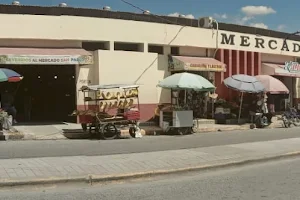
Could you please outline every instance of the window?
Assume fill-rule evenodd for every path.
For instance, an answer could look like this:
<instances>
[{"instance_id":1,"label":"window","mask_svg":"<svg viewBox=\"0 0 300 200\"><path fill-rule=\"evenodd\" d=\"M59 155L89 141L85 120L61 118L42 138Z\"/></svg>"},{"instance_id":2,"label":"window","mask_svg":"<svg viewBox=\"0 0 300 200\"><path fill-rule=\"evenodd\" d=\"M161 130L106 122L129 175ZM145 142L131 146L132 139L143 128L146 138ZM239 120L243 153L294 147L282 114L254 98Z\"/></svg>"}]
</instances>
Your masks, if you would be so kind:
<instances>
[{"instance_id":1,"label":"window","mask_svg":"<svg viewBox=\"0 0 300 200\"><path fill-rule=\"evenodd\" d=\"M164 53L164 49L163 46L155 45L148 45L148 52L153 53L163 54Z\"/></svg>"},{"instance_id":2,"label":"window","mask_svg":"<svg viewBox=\"0 0 300 200\"><path fill-rule=\"evenodd\" d=\"M179 47L171 47L171 55L178 56L179 54Z\"/></svg>"},{"instance_id":3,"label":"window","mask_svg":"<svg viewBox=\"0 0 300 200\"><path fill-rule=\"evenodd\" d=\"M132 51L141 52L143 48L143 44L135 43L127 43L119 42L115 42L114 45L114 50L119 51Z\"/></svg>"},{"instance_id":4,"label":"window","mask_svg":"<svg viewBox=\"0 0 300 200\"><path fill-rule=\"evenodd\" d=\"M104 50L109 50L109 42L82 42L82 48L88 51Z\"/></svg>"}]
</instances>

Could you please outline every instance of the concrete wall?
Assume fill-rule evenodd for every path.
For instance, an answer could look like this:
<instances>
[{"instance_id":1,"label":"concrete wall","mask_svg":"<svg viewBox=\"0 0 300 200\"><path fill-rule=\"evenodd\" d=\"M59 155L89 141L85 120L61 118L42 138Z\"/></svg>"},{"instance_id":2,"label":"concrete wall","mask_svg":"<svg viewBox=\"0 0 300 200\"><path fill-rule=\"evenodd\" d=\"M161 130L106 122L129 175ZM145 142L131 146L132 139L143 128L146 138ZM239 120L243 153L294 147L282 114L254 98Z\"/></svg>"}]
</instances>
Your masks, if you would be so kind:
<instances>
[{"instance_id":1,"label":"concrete wall","mask_svg":"<svg viewBox=\"0 0 300 200\"><path fill-rule=\"evenodd\" d=\"M45 48L81 48L81 41L77 41L59 40L48 40L28 39L0 39L0 47L35 47L40 48L38 47Z\"/></svg>"},{"instance_id":2,"label":"concrete wall","mask_svg":"<svg viewBox=\"0 0 300 200\"><path fill-rule=\"evenodd\" d=\"M1 20L1 27L0 38L7 39L33 39L56 40L68 40L91 41L117 41L124 42L147 43L164 45L185 46L190 46L208 48L213 49L217 47L221 49L231 49L235 50L259 52L264 53L296 56L300 53L292 51L293 43L300 45L300 42L287 41L290 51L282 51L283 39L272 38L248 34L244 34L225 31L220 31L217 35L215 30L191 27L143 22L124 20L71 16L54 16L28 15L0 14ZM222 34L230 35L234 34L234 42L229 44L222 44ZM264 48L256 45L258 39L265 40ZM276 49L272 49L267 45L270 39L274 40L271 47L276 46ZM241 36L249 37L246 42ZM240 45L243 41L250 45ZM119 33L122 28L122 34ZM217 36L218 38L218 46L217 43Z\"/></svg>"},{"instance_id":3,"label":"concrete wall","mask_svg":"<svg viewBox=\"0 0 300 200\"><path fill-rule=\"evenodd\" d=\"M136 81L140 86L140 101L142 118L144 121L153 117L155 107L159 103L170 103L170 91L156 87L159 81L170 75L168 71L168 61L167 56L152 53L119 51L111 51L99 50L94 53L96 62L90 66L83 66L77 67L77 89L84 85L84 80L90 80L91 84L132 84ZM81 92L78 92L77 99L78 97L77 103L80 108L83 104L83 97Z\"/></svg>"},{"instance_id":4,"label":"concrete wall","mask_svg":"<svg viewBox=\"0 0 300 200\"><path fill-rule=\"evenodd\" d=\"M99 75L98 77L99 71L99 60L98 51L94 51L96 52L92 52L94 57L94 64L92 65L85 65L81 66L77 65L76 68L76 83L77 101L77 105L78 105L80 109L83 104L84 106L84 100L83 102L84 97L83 93L78 91L82 86L90 85L94 85L99 84ZM88 102L87 105L92 105L95 103L93 102Z\"/></svg>"},{"instance_id":5,"label":"concrete wall","mask_svg":"<svg viewBox=\"0 0 300 200\"><path fill-rule=\"evenodd\" d=\"M180 47L179 51L180 55L185 56L192 56L207 57L207 49L203 48L195 47Z\"/></svg>"},{"instance_id":6,"label":"concrete wall","mask_svg":"<svg viewBox=\"0 0 300 200\"><path fill-rule=\"evenodd\" d=\"M262 62L268 63L272 63L283 64L287 61L294 61L295 59L295 57L291 56L278 55L266 54L262 54L261 57Z\"/></svg>"}]
</instances>

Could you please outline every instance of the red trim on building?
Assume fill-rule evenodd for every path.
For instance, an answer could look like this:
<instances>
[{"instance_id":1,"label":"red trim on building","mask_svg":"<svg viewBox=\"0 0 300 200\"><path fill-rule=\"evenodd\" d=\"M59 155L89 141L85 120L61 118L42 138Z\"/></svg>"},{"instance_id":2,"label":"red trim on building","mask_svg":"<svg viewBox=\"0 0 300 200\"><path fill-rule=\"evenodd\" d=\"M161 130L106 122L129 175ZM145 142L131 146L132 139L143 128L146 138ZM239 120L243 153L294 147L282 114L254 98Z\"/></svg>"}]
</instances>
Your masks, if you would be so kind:
<instances>
[{"instance_id":1,"label":"red trim on building","mask_svg":"<svg viewBox=\"0 0 300 200\"><path fill-rule=\"evenodd\" d=\"M260 75L261 73L261 64L262 66L261 59L261 53L255 52L255 66L256 64L255 69L255 75Z\"/></svg>"},{"instance_id":2,"label":"red trim on building","mask_svg":"<svg viewBox=\"0 0 300 200\"><path fill-rule=\"evenodd\" d=\"M227 65L227 69L225 73L216 73L215 78L215 84L217 88L216 92L218 93L220 98L231 99L235 97L238 93L233 91L229 89L223 84L223 80L228 77L235 74L245 74L255 76L261 74L261 53L255 52L248 52L244 51L220 49L217 54L216 59L226 64Z\"/></svg>"},{"instance_id":3,"label":"red trim on building","mask_svg":"<svg viewBox=\"0 0 300 200\"><path fill-rule=\"evenodd\" d=\"M157 104L140 104L140 120L141 122L145 122L150 120L154 117L156 106L157 108ZM96 109L96 105L88 105L87 104L86 109L92 109L90 110ZM77 105L77 110L85 110L85 106L83 105ZM110 110L109 114L113 114L117 111L115 109L111 109L113 110Z\"/></svg>"}]
</instances>

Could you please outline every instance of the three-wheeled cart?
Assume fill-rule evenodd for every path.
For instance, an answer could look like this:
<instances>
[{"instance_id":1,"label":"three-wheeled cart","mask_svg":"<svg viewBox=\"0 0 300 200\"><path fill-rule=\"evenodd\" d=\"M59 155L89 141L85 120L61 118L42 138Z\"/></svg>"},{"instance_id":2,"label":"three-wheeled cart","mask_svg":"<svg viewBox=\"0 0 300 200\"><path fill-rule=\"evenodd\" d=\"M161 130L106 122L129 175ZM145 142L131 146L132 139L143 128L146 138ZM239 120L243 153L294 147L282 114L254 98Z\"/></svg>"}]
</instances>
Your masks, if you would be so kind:
<instances>
[{"instance_id":1,"label":"three-wheeled cart","mask_svg":"<svg viewBox=\"0 0 300 200\"><path fill-rule=\"evenodd\" d=\"M140 115L138 91L139 85L112 84L110 85L101 85L83 86L79 91L83 93L84 103L84 110L77 110L75 113L78 117L84 131L88 131L90 133L99 134L102 139L114 139L120 136L120 128L128 127L130 135L134 138L139 131L140 131L139 124Z\"/></svg>"}]
</instances>

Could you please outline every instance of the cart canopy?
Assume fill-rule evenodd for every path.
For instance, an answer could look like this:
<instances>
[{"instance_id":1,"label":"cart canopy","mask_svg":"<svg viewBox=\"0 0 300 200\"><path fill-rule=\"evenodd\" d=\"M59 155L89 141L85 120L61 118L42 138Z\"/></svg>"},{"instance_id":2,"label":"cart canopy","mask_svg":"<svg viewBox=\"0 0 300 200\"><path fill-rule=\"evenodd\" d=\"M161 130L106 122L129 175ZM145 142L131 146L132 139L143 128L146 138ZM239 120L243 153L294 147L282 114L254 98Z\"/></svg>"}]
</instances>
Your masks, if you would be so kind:
<instances>
[{"instance_id":1,"label":"cart canopy","mask_svg":"<svg viewBox=\"0 0 300 200\"><path fill-rule=\"evenodd\" d=\"M80 91L94 91L106 89L126 89L135 88L139 88L139 85L123 84L109 84L105 85L96 85L82 86L80 89Z\"/></svg>"},{"instance_id":2,"label":"cart canopy","mask_svg":"<svg viewBox=\"0 0 300 200\"><path fill-rule=\"evenodd\" d=\"M181 73L177 73L170 76L159 82L158 86L162 88L170 89L174 89L191 90L207 92L209 91L213 91L216 89L215 87L210 81L199 75L185 72Z\"/></svg>"}]
</instances>

